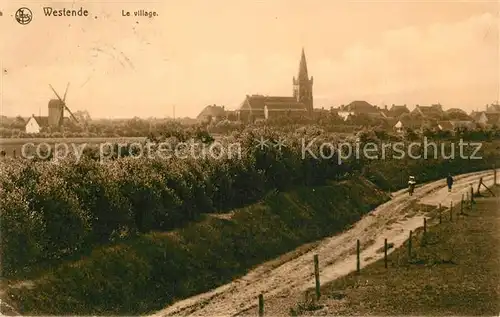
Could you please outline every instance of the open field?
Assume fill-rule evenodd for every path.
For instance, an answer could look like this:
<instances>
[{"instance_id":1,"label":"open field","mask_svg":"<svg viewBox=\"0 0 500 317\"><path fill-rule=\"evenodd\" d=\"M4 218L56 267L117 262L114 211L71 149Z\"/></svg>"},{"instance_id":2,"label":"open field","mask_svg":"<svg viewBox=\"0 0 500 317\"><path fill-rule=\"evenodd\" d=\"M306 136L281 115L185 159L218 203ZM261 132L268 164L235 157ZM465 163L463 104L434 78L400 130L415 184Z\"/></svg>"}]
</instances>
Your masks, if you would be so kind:
<instances>
[{"instance_id":1,"label":"open field","mask_svg":"<svg viewBox=\"0 0 500 317\"><path fill-rule=\"evenodd\" d=\"M5 151L7 156L13 156L15 150L16 156L20 156L22 149L23 145L27 144L27 150L32 150L36 145L44 143L48 144L52 146L59 143L64 143L69 145L74 144L78 145L88 143L86 144L111 143L120 143L141 142L146 140L146 137L123 137L119 138L0 138L0 152L1 150Z\"/></svg>"},{"instance_id":2,"label":"open field","mask_svg":"<svg viewBox=\"0 0 500 317\"><path fill-rule=\"evenodd\" d=\"M23 145L27 144L27 152L33 150L36 145L45 143L53 146L59 143L80 145L85 144L93 145L101 143L126 143L143 142L147 140L147 137L94 137L90 138L0 138L0 151L5 151L7 156L13 156L15 150L16 156L20 156ZM217 140L223 138L223 135L219 134L211 134Z\"/></svg>"}]
</instances>

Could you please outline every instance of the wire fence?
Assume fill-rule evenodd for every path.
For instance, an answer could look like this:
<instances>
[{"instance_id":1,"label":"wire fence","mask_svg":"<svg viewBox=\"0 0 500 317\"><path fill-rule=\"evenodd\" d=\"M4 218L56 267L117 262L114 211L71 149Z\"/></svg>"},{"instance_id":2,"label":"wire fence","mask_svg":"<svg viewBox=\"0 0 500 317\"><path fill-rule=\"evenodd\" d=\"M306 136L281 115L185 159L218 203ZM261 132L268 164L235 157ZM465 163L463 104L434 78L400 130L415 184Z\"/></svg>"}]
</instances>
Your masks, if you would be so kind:
<instances>
[{"instance_id":1,"label":"wire fence","mask_svg":"<svg viewBox=\"0 0 500 317\"><path fill-rule=\"evenodd\" d=\"M481 188L493 196L495 196L493 190L484 184L482 176L477 184L476 190L474 190L474 183L460 190L462 194L460 206L454 206L453 200L450 200L449 207L445 207L445 201L440 202L437 207L430 211L437 211L437 225L443 224L443 212L447 210L449 213L448 218L449 222L458 221L468 208L471 212L475 203L475 197L482 197ZM321 288L319 262L319 254L313 255L315 283L315 301L321 299ZM413 242L416 237L414 230L409 230L407 243L408 253L408 262L411 264L413 260ZM356 242L356 274L361 274L361 242L358 238ZM425 246L427 240L428 230L428 218L424 216L422 227L423 227L421 245ZM388 270L388 250L391 245L386 237L383 248L384 250L384 267ZM258 295L258 306L259 316L264 316L264 292ZM497 171L495 166L493 166L493 186L497 186Z\"/></svg>"}]
</instances>

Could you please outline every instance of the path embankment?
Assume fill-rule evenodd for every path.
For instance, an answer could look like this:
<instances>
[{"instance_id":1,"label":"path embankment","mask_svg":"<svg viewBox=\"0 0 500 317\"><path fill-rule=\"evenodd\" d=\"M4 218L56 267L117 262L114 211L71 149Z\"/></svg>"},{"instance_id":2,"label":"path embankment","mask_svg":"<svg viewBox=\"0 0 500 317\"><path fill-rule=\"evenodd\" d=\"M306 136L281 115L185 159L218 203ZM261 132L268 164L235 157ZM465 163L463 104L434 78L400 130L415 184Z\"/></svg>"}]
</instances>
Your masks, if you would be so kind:
<instances>
[{"instance_id":1,"label":"path embankment","mask_svg":"<svg viewBox=\"0 0 500 317\"><path fill-rule=\"evenodd\" d=\"M325 285L321 288L321 298L317 302L312 295L309 300L301 299L291 308L294 315L342 316L351 315L394 315L475 316L479 315L494 316L500 312L500 255L497 248L500 243L500 187L493 188L496 198L483 188L484 197L476 197L471 208L469 202L464 205L463 214L459 213L460 205L456 205L454 217L450 219L449 210L443 210L440 223L438 213L433 214L434 225L427 227L426 232L419 230L413 235L410 255L408 242L388 256L388 268L382 260L361 269L360 274L350 274ZM271 301L266 303L266 314L287 315L291 312L281 305ZM437 200L438 195L430 195L426 202Z\"/></svg>"},{"instance_id":2,"label":"path embankment","mask_svg":"<svg viewBox=\"0 0 500 317\"><path fill-rule=\"evenodd\" d=\"M320 261L321 282L326 283L348 274L356 269L356 239L361 241L363 257L361 263L363 267L372 264L384 256L378 251L386 238L394 245L389 252L402 245L408 236L408 231L422 226L424 217L440 203L444 205L451 202L455 205L460 201L462 194L470 188L470 184L477 184L481 177L486 185L492 185L493 175L491 171L462 174L455 178L455 185L452 193L448 193L445 182L441 180L425 184L417 188L413 196L409 196L405 189L393 194L393 199L381 205L365 216L347 231L324 240L300 255L283 263L279 266L264 264L243 277L212 291L177 303L159 312L153 316L194 315L208 315L229 316L245 314L255 314L257 310L257 299L259 294L263 294L266 299L266 313L272 315L284 311L302 298L305 291L315 285L313 259L313 254L318 254Z\"/></svg>"}]
</instances>

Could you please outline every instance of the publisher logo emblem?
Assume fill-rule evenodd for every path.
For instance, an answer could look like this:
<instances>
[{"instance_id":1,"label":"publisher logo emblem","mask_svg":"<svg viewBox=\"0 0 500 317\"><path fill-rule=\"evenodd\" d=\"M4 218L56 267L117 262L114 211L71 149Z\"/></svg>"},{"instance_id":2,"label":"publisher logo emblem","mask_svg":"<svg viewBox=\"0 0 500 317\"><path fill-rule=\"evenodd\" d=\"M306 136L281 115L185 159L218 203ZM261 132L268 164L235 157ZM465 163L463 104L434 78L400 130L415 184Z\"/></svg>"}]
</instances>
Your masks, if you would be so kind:
<instances>
[{"instance_id":1,"label":"publisher logo emblem","mask_svg":"<svg viewBox=\"0 0 500 317\"><path fill-rule=\"evenodd\" d=\"M31 10L25 7L22 7L17 10L15 14L15 18L17 22L23 25L29 24L31 22L32 18L32 14Z\"/></svg>"}]
</instances>

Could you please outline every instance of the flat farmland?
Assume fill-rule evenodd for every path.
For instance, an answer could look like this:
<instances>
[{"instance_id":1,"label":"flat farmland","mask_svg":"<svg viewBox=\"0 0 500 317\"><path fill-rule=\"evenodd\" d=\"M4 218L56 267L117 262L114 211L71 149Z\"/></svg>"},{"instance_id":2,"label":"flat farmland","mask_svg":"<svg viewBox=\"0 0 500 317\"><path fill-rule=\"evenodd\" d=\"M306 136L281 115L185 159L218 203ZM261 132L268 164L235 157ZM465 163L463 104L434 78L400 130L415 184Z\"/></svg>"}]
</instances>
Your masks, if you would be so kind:
<instances>
[{"instance_id":1,"label":"flat farmland","mask_svg":"<svg viewBox=\"0 0 500 317\"><path fill-rule=\"evenodd\" d=\"M26 145L25 149L26 153L34 153L36 147L42 144L46 144L53 148L57 144L67 144L70 150L72 149L72 144L79 146L83 144L94 145L98 144L111 143L115 144L126 143L143 142L148 138L144 137L94 137L90 138L0 138L0 151L5 151L7 156L15 156L20 156L22 152L22 147ZM225 136L218 134L211 134L217 140L221 140ZM41 149L46 148L46 145L42 145Z\"/></svg>"},{"instance_id":2,"label":"flat farmland","mask_svg":"<svg viewBox=\"0 0 500 317\"><path fill-rule=\"evenodd\" d=\"M57 144L67 144L71 150L72 144L78 145L85 144L90 145L104 143L126 143L141 142L146 140L146 137L112 137L114 138L99 137L95 138L0 138L0 150L5 151L7 156L13 156L15 151L16 156L20 156L22 152L22 148L25 144L26 146L25 150L31 152L35 150L36 146L44 143L53 147Z\"/></svg>"}]
</instances>

